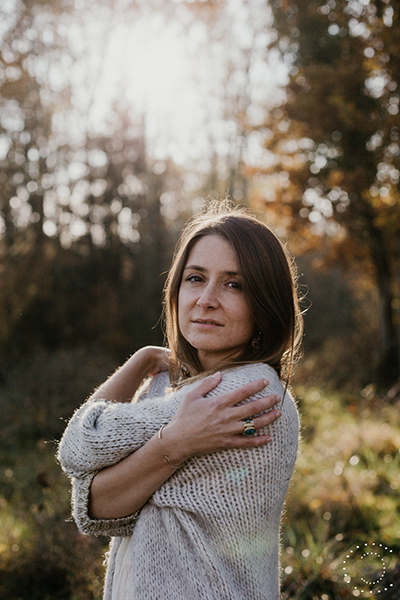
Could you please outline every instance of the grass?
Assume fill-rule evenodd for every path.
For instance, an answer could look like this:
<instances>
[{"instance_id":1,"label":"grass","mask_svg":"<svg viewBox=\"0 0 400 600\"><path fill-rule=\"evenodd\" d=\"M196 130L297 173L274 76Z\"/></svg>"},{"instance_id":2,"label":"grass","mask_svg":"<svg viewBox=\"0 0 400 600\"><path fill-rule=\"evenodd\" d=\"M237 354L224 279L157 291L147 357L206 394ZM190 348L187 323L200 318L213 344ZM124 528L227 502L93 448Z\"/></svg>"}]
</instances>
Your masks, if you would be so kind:
<instances>
[{"instance_id":1,"label":"grass","mask_svg":"<svg viewBox=\"0 0 400 600\"><path fill-rule=\"evenodd\" d=\"M69 486L54 459L54 444L39 438L35 444L29 435L25 443L20 439L17 445L6 443L2 445L0 456L0 515L2 526L0 532L0 597L15 600L101 600L102 561L103 545L97 540L93 540L80 534L69 518Z\"/></svg>"},{"instance_id":2,"label":"grass","mask_svg":"<svg viewBox=\"0 0 400 600\"><path fill-rule=\"evenodd\" d=\"M69 483L63 475L55 459L55 439L59 438L65 426L64 420L100 380L113 370L113 366L104 359L91 353L87 356L80 350L73 353L61 352L55 355L35 354L34 360L17 366L9 376L8 386L0 389L0 506L0 597L12 600L100 600L102 596L103 558L107 540L92 539L80 534L70 517L70 500Z\"/></svg>"},{"instance_id":3,"label":"grass","mask_svg":"<svg viewBox=\"0 0 400 600\"><path fill-rule=\"evenodd\" d=\"M302 421L302 445L287 503L282 532L282 600L348 600L370 598L393 600L400 598L400 413L398 405L381 404L372 394L356 395L303 386L297 390ZM0 415L2 426L0 436L0 597L13 600L101 600L103 569L102 560L107 540L91 539L80 534L69 518L69 486L54 458L55 446L52 440L60 435L64 426L58 416L70 414L78 400L66 397L66 390L76 364L69 356L66 377L59 393L54 391L54 373L51 377L51 395L42 376L41 388L26 398L18 386L10 385L0 392ZM45 404L59 394L61 410L53 403L50 411ZM86 386L93 387L92 380Z\"/></svg>"},{"instance_id":4,"label":"grass","mask_svg":"<svg viewBox=\"0 0 400 600\"><path fill-rule=\"evenodd\" d=\"M398 406L382 405L372 399L367 402L361 397L305 388L298 391L303 427L303 437L300 453L288 498L283 530L283 598L295 598L299 600L335 600L341 598L367 598L376 597L389 599L394 587L389 581L400 553L400 418Z\"/></svg>"}]
</instances>

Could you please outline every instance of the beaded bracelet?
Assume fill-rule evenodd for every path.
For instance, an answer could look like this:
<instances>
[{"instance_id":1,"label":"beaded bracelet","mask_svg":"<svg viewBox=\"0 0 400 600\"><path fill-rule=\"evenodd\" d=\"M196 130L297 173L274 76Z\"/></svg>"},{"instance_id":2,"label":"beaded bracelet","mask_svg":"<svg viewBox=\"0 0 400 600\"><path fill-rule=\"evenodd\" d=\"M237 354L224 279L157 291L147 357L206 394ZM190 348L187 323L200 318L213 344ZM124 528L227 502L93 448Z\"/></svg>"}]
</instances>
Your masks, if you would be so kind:
<instances>
[{"instance_id":1,"label":"beaded bracelet","mask_svg":"<svg viewBox=\"0 0 400 600\"><path fill-rule=\"evenodd\" d=\"M172 463L168 457L169 456L164 455L164 457L166 461L172 468L177 469L183 466L184 462L177 466L172 464ZM164 428L167 424L164 424L160 429L158 433L158 438L161 439L162 439L162 432Z\"/></svg>"}]
</instances>

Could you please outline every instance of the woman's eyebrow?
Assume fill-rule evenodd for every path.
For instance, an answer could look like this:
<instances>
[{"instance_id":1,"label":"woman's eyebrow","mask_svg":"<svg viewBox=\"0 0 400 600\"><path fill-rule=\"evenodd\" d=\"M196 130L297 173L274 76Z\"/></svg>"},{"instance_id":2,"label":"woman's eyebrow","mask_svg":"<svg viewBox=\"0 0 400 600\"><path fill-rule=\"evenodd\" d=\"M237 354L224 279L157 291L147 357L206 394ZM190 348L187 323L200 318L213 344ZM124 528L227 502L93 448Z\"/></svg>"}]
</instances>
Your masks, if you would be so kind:
<instances>
[{"instance_id":1,"label":"woman's eyebrow","mask_svg":"<svg viewBox=\"0 0 400 600\"><path fill-rule=\"evenodd\" d=\"M201 272L205 272L206 270L206 269L200 266L196 265L189 265L185 266L184 270L196 270Z\"/></svg>"},{"instance_id":2,"label":"woman's eyebrow","mask_svg":"<svg viewBox=\"0 0 400 600\"><path fill-rule=\"evenodd\" d=\"M191 264L193 265L188 265L183 269L186 270L196 270L203 273L207 271L207 269L203 267L197 265ZM230 276L240 277L240 273L236 271L232 271L228 270L229 271L221 271L221 273L225 275Z\"/></svg>"}]
</instances>

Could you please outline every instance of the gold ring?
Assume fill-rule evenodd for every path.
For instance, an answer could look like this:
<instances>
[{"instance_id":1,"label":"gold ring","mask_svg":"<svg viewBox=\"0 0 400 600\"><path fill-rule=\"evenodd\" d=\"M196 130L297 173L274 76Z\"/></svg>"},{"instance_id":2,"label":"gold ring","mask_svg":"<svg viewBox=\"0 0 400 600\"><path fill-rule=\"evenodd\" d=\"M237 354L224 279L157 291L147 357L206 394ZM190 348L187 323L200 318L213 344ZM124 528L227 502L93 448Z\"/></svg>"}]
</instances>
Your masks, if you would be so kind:
<instances>
[{"instance_id":1,"label":"gold ring","mask_svg":"<svg viewBox=\"0 0 400 600\"><path fill-rule=\"evenodd\" d=\"M253 436L256 432L255 424L254 423L252 419L247 419L243 421L243 431L244 435L249 436Z\"/></svg>"}]
</instances>

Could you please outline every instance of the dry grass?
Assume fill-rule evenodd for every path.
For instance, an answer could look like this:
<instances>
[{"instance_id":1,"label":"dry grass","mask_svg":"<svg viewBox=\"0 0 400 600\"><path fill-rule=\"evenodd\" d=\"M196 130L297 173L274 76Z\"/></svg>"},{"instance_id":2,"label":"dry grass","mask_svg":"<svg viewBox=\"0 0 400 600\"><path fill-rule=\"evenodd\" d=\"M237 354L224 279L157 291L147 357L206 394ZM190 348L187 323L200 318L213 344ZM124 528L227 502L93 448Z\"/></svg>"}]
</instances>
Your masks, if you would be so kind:
<instances>
[{"instance_id":1,"label":"dry grass","mask_svg":"<svg viewBox=\"0 0 400 600\"><path fill-rule=\"evenodd\" d=\"M284 598L331 600L342 598L371 598L372 593L381 598L391 598L392 587L382 581L383 566L387 572L393 570L400 552L400 420L398 407L386 405L379 408L374 400L323 392L319 389L301 389L299 404L303 419L303 441L288 500L283 539L285 545L282 558L284 577L283 584ZM368 561L367 575L364 568Z\"/></svg>"},{"instance_id":2,"label":"dry grass","mask_svg":"<svg viewBox=\"0 0 400 600\"><path fill-rule=\"evenodd\" d=\"M303 426L303 441L287 504L282 536L282 600L349 600L375 597L384 600L399 600L399 572L395 571L400 549L400 406L376 402L372 391L358 395L348 392L337 393L305 386L297 390ZM74 354L63 353L50 357L44 355L14 370L0 396L0 414L2 426L0 437L0 597L23 600L100 600L103 575L102 560L107 540L95 540L81 535L69 518L69 486L54 459L55 448L52 438L59 436L64 426L59 416L66 417L114 367L103 358L80 351Z\"/></svg>"}]
</instances>

